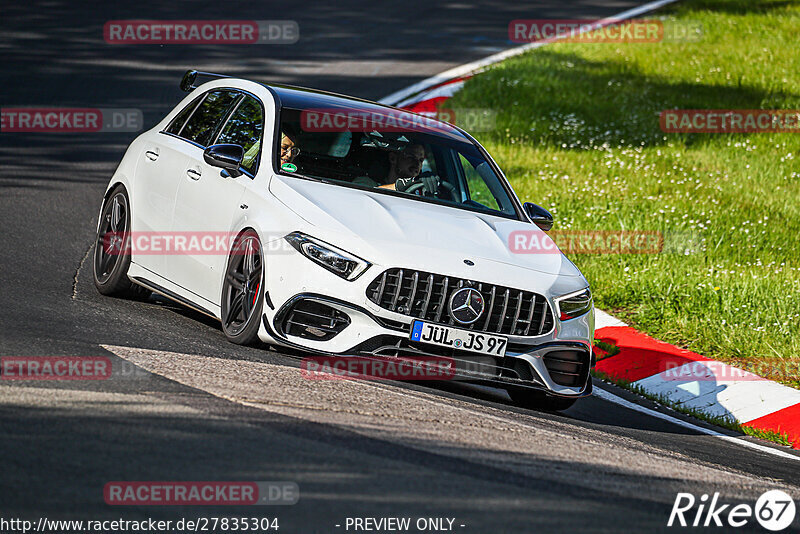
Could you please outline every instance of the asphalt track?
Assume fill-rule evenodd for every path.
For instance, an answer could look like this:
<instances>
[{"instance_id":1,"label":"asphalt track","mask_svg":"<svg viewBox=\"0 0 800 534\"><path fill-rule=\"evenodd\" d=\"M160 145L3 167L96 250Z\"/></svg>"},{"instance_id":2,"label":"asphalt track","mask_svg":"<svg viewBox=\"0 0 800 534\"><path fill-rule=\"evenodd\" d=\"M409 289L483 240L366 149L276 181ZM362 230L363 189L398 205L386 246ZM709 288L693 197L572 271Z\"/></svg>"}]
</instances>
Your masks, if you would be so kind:
<instances>
[{"instance_id":1,"label":"asphalt track","mask_svg":"<svg viewBox=\"0 0 800 534\"><path fill-rule=\"evenodd\" d=\"M800 462L748 449L593 397L558 415L515 408L503 394L452 383L430 388L420 384L309 381L301 379L296 358L270 350L230 345L214 322L167 302L112 299L98 296L84 262L91 244L101 193L133 134L0 134L0 355L112 356L116 370L132 362L140 372L100 382L0 382L0 518L175 518L205 516L278 516L282 532L344 532L345 517L455 517L455 530L474 532L648 531L664 529L677 492L720 493L721 502L753 502L765 489L779 488L799 496ZM585 1L570 2L510 3L346 2L323 4L145 2L90 4L55 2L3 3L1 106L141 108L147 126L156 122L181 96L176 83L187 68L224 72L258 80L294 83L376 99L430 75L507 48L506 25L514 18L577 18L610 16L638 3ZM103 502L102 487L112 480L290 480L300 484L300 501L294 506L243 509L239 507L110 507ZM103 23L115 19L295 19L300 25L301 40L293 45L178 45L111 46L102 41Z\"/></svg>"}]
</instances>

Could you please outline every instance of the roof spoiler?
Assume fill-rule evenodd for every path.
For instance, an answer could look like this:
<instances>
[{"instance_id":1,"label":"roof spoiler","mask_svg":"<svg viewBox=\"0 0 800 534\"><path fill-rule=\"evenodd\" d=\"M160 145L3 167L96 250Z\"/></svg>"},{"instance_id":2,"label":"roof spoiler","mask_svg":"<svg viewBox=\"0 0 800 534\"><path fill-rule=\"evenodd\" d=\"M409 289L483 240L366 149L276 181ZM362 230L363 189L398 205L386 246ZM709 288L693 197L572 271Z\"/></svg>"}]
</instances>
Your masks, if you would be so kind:
<instances>
[{"instance_id":1,"label":"roof spoiler","mask_svg":"<svg viewBox=\"0 0 800 534\"><path fill-rule=\"evenodd\" d=\"M193 70L187 70L180 83L181 90L188 92L196 88L195 82L198 76L210 77L215 79L228 78L229 76L218 74Z\"/></svg>"}]
</instances>

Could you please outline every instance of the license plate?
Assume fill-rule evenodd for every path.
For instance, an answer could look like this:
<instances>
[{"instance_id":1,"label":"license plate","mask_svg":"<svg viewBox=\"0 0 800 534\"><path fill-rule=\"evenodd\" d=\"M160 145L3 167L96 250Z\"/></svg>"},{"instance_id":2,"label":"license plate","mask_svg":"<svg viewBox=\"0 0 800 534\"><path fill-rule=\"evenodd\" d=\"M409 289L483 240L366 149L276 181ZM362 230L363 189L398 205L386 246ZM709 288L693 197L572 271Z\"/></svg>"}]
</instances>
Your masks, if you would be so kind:
<instances>
[{"instance_id":1,"label":"license plate","mask_svg":"<svg viewBox=\"0 0 800 534\"><path fill-rule=\"evenodd\" d=\"M502 336L470 331L418 320L413 320L410 340L435 345L495 356L504 356L506 350L507 338Z\"/></svg>"}]
</instances>

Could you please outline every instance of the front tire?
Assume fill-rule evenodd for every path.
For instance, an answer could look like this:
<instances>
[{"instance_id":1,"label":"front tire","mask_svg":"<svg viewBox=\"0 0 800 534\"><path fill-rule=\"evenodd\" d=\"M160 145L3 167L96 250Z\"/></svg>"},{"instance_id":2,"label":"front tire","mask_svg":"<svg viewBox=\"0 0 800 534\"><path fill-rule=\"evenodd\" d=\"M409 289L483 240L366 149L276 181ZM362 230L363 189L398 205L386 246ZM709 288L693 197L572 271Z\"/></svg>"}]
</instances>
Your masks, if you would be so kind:
<instances>
[{"instance_id":1,"label":"front tire","mask_svg":"<svg viewBox=\"0 0 800 534\"><path fill-rule=\"evenodd\" d=\"M93 260L93 277L95 286L101 294L111 296L122 296L130 293L133 286L127 275L131 260L130 252L126 248L127 240L130 234L130 204L127 192L122 184L114 188L104 204L99 221Z\"/></svg>"},{"instance_id":2,"label":"front tire","mask_svg":"<svg viewBox=\"0 0 800 534\"><path fill-rule=\"evenodd\" d=\"M238 236L229 257L223 284L221 306L222 328L229 341L242 345L248 345L256 342L263 305L264 283L264 263L260 241L255 230L248 229Z\"/></svg>"}]
</instances>

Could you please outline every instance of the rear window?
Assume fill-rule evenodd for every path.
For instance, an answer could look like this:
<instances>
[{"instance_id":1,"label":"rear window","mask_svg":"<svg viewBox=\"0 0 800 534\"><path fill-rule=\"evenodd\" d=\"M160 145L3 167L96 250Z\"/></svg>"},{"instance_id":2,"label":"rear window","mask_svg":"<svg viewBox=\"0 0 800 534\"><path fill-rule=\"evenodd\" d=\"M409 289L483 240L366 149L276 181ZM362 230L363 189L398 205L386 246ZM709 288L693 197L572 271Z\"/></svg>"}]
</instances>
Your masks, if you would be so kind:
<instances>
[{"instance_id":1,"label":"rear window","mask_svg":"<svg viewBox=\"0 0 800 534\"><path fill-rule=\"evenodd\" d=\"M181 131L187 120L198 105L206 95L202 95L193 101L182 110L179 113L172 121L165 131L171 134L180 135Z\"/></svg>"},{"instance_id":2,"label":"rear window","mask_svg":"<svg viewBox=\"0 0 800 534\"><path fill-rule=\"evenodd\" d=\"M181 131L180 137L194 142L204 147L209 145L222 121L238 98L240 93L228 90L210 91L191 116Z\"/></svg>"}]
</instances>

